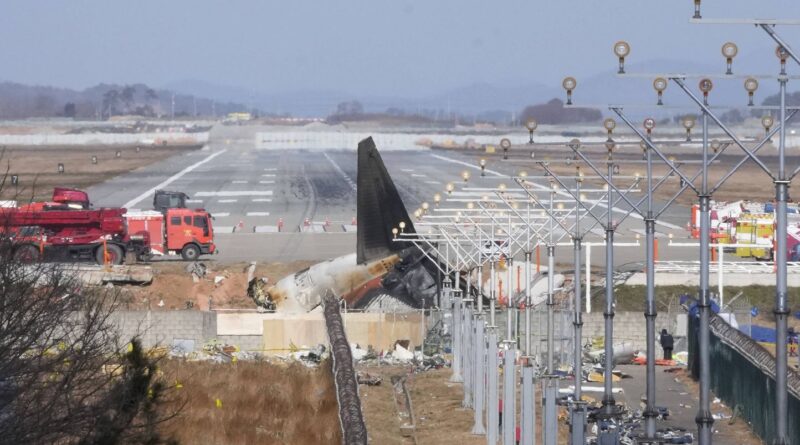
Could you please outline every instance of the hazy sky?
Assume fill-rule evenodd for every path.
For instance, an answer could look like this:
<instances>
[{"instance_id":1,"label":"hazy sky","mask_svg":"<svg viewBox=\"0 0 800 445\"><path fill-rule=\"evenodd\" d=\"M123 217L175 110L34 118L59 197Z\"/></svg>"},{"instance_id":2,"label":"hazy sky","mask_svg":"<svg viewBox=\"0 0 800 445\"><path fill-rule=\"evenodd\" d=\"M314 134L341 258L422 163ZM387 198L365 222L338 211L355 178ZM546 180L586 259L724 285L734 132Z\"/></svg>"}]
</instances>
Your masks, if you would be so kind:
<instances>
[{"instance_id":1,"label":"hazy sky","mask_svg":"<svg viewBox=\"0 0 800 445\"><path fill-rule=\"evenodd\" d=\"M741 58L756 51L772 51L775 46L761 30L748 26L704 26L687 24L692 12L692 0L341 0L337 1L205 0L84 0L56 1L4 0L0 6L0 79L81 88L101 82L145 82L157 86L188 78L270 92L312 89L338 89L360 94L423 95L476 82L522 85L533 82L558 85L566 73L581 78L615 67L612 45L620 37L632 42L631 62L685 58L695 62L724 63L718 49L727 39L739 43ZM703 11L706 17L775 17L800 18L800 0L704 0ZM800 49L800 32L784 27L786 33Z\"/></svg>"}]
</instances>

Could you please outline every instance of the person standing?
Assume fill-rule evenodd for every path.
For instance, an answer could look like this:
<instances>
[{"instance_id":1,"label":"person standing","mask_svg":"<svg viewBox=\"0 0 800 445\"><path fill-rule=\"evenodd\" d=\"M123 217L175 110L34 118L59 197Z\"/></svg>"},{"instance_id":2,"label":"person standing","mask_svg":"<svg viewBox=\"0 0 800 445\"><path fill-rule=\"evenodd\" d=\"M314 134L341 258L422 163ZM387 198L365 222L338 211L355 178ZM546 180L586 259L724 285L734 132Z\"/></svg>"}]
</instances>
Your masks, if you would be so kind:
<instances>
[{"instance_id":1,"label":"person standing","mask_svg":"<svg viewBox=\"0 0 800 445\"><path fill-rule=\"evenodd\" d=\"M672 335L668 333L666 329L662 329L660 336L660 343L663 349L663 356L664 360L672 360L672 353L674 345L674 340Z\"/></svg>"}]
</instances>

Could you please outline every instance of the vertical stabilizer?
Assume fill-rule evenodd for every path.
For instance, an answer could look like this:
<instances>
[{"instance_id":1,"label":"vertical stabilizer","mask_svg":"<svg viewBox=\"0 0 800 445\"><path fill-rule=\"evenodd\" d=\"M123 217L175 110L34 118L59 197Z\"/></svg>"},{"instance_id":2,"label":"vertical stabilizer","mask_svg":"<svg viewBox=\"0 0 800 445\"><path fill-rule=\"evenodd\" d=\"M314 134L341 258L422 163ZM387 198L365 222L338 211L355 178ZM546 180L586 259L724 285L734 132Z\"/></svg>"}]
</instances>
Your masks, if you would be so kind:
<instances>
[{"instance_id":1,"label":"vertical stabilizer","mask_svg":"<svg viewBox=\"0 0 800 445\"><path fill-rule=\"evenodd\" d=\"M413 234L414 228L413 223L407 212L398 192L384 164L372 138L370 137L361 141L358 146L357 201L357 262L362 263L388 256L409 246L393 242L392 228L397 227L402 220L406 224L404 232Z\"/></svg>"}]
</instances>

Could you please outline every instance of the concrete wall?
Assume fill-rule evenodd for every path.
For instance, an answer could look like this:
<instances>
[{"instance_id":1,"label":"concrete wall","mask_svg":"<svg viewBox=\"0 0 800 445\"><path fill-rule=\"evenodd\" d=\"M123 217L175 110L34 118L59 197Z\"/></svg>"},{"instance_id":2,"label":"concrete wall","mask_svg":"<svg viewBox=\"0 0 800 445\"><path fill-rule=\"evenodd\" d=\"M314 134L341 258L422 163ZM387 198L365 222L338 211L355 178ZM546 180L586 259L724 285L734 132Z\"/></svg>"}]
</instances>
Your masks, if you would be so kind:
<instances>
[{"instance_id":1,"label":"concrete wall","mask_svg":"<svg viewBox=\"0 0 800 445\"><path fill-rule=\"evenodd\" d=\"M292 344L299 347L313 347L320 343L327 343L327 335L321 313L302 314L291 316L253 312L207 312L191 310L172 311L120 311L114 314L113 321L118 325L123 338L141 335L145 346L157 346L172 347L179 344L188 349L200 349L204 343L214 339L224 343L238 346L241 350L283 352ZM396 339L409 339L414 347L420 344L423 333L419 314L376 314L350 313L345 315L349 341L365 347L371 345L378 349L390 349ZM615 342L624 342L644 351L646 338L645 324L642 312L619 312L614 319L614 330ZM676 337L676 350L684 349L683 339L686 335L686 315L682 313L676 314L660 313L656 320L657 335L662 329L666 329ZM583 314L583 343L604 335L603 313L594 312L589 314ZM542 334L546 331L542 326L534 326L534 342L544 341ZM505 314L498 314L497 323L502 338L505 334ZM564 317L564 331L568 336L571 331L571 317Z\"/></svg>"},{"instance_id":2,"label":"concrete wall","mask_svg":"<svg viewBox=\"0 0 800 445\"><path fill-rule=\"evenodd\" d=\"M139 335L145 347L157 346L171 347L177 343L188 345L193 344L195 348L200 348L204 342L216 337L217 333L216 313L191 310L182 310L178 311L118 311L112 315L112 322L116 324L123 338L129 338Z\"/></svg>"}]
</instances>

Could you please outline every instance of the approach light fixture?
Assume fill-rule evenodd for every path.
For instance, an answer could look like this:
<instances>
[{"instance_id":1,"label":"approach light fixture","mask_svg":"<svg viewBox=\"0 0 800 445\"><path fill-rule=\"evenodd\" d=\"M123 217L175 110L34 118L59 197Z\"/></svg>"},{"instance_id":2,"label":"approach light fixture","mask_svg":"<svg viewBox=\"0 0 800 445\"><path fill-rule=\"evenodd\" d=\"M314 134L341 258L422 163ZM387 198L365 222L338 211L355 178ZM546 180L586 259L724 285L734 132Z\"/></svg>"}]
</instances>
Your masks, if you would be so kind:
<instances>
[{"instance_id":1,"label":"approach light fixture","mask_svg":"<svg viewBox=\"0 0 800 445\"><path fill-rule=\"evenodd\" d=\"M774 118L770 115L766 115L761 118L761 123L765 130L765 134L769 134L771 128L774 124Z\"/></svg>"},{"instance_id":2,"label":"approach light fixture","mask_svg":"<svg viewBox=\"0 0 800 445\"><path fill-rule=\"evenodd\" d=\"M748 106L754 106L754 94L759 85L758 80L752 77L748 77L744 83L744 87L748 94Z\"/></svg>"},{"instance_id":3,"label":"approach light fixture","mask_svg":"<svg viewBox=\"0 0 800 445\"><path fill-rule=\"evenodd\" d=\"M503 159L506 160L508 159L508 150L509 150L511 146L511 142L508 138L504 138L500 140L500 145L503 150Z\"/></svg>"},{"instance_id":4,"label":"approach light fixture","mask_svg":"<svg viewBox=\"0 0 800 445\"><path fill-rule=\"evenodd\" d=\"M608 118L603 121L603 125L604 127L607 131L607 141L612 141L612 133L616 126L616 124L615 120L611 118Z\"/></svg>"},{"instance_id":5,"label":"approach light fixture","mask_svg":"<svg viewBox=\"0 0 800 445\"><path fill-rule=\"evenodd\" d=\"M465 171L467 170L463 171L461 176L462 176L463 181L466 182L470 179L470 175L469 171Z\"/></svg>"},{"instance_id":6,"label":"approach light fixture","mask_svg":"<svg viewBox=\"0 0 800 445\"><path fill-rule=\"evenodd\" d=\"M642 158L645 159L646 159L648 146L644 140L639 141L639 145L642 151Z\"/></svg>"},{"instance_id":7,"label":"approach light fixture","mask_svg":"<svg viewBox=\"0 0 800 445\"><path fill-rule=\"evenodd\" d=\"M534 143L533 138L533 133L536 129L538 127L538 123L535 119L531 118L526 121L525 126L526 128L529 132L529 141L528 143L532 145Z\"/></svg>"},{"instance_id":8,"label":"approach light fixture","mask_svg":"<svg viewBox=\"0 0 800 445\"><path fill-rule=\"evenodd\" d=\"M428 211L430 206L428 202L423 202L421 206L422 208L422 214L426 214Z\"/></svg>"},{"instance_id":9,"label":"approach light fixture","mask_svg":"<svg viewBox=\"0 0 800 445\"><path fill-rule=\"evenodd\" d=\"M467 205L467 209L471 210L474 209L474 202L468 202Z\"/></svg>"},{"instance_id":10,"label":"approach light fixture","mask_svg":"<svg viewBox=\"0 0 800 445\"><path fill-rule=\"evenodd\" d=\"M115 154L116 157L119 158L121 157L121 151L117 150Z\"/></svg>"},{"instance_id":11,"label":"approach light fixture","mask_svg":"<svg viewBox=\"0 0 800 445\"><path fill-rule=\"evenodd\" d=\"M619 61L619 67L618 74L625 74L624 65L624 61L626 57L630 54L630 46L627 42L623 41L619 41L614 44L614 54L618 57Z\"/></svg>"},{"instance_id":12,"label":"approach light fixture","mask_svg":"<svg viewBox=\"0 0 800 445\"><path fill-rule=\"evenodd\" d=\"M392 233L395 238L398 234L398 232L399 232L397 227L393 227L395 228L392 228Z\"/></svg>"},{"instance_id":13,"label":"approach light fixture","mask_svg":"<svg viewBox=\"0 0 800 445\"><path fill-rule=\"evenodd\" d=\"M722 54L726 59L726 75L732 75L732 62L738 53L738 48L736 44L732 42L726 42L721 49Z\"/></svg>"},{"instance_id":14,"label":"approach light fixture","mask_svg":"<svg viewBox=\"0 0 800 445\"><path fill-rule=\"evenodd\" d=\"M703 94L704 98L704 102L707 106L708 102L708 96L709 92L713 89L713 82L708 78L704 78L699 81L699 89Z\"/></svg>"},{"instance_id":15,"label":"approach light fixture","mask_svg":"<svg viewBox=\"0 0 800 445\"><path fill-rule=\"evenodd\" d=\"M780 45L776 47L775 54L779 58L781 66L781 73L779 74L786 75L786 61L789 56L788 51L782 46Z\"/></svg>"},{"instance_id":16,"label":"approach light fixture","mask_svg":"<svg viewBox=\"0 0 800 445\"><path fill-rule=\"evenodd\" d=\"M481 176L483 177L485 176L485 172L486 160L482 158L479 163L480 165L481 172Z\"/></svg>"},{"instance_id":17,"label":"approach light fixture","mask_svg":"<svg viewBox=\"0 0 800 445\"><path fill-rule=\"evenodd\" d=\"M565 77L562 82L562 87L566 90L567 94L567 98L566 105L572 105L572 91L577 87L577 80L573 77Z\"/></svg>"},{"instance_id":18,"label":"approach light fixture","mask_svg":"<svg viewBox=\"0 0 800 445\"><path fill-rule=\"evenodd\" d=\"M685 115L681 120L681 122L686 131L686 142L692 142L691 135L691 129L695 126L696 120L695 116L691 115Z\"/></svg>"},{"instance_id":19,"label":"approach light fixture","mask_svg":"<svg viewBox=\"0 0 800 445\"><path fill-rule=\"evenodd\" d=\"M96 155L93 155L91 158L91 163L96 165L98 163L98 159Z\"/></svg>"},{"instance_id":20,"label":"approach light fixture","mask_svg":"<svg viewBox=\"0 0 800 445\"><path fill-rule=\"evenodd\" d=\"M575 138L574 138L569 142L569 146L576 150L579 150L581 147L581 143L579 139Z\"/></svg>"},{"instance_id":21,"label":"approach light fixture","mask_svg":"<svg viewBox=\"0 0 800 445\"><path fill-rule=\"evenodd\" d=\"M521 171L518 173L518 177L524 178L527 177L527 172L525 171Z\"/></svg>"},{"instance_id":22,"label":"approach light fixture","mask_svg":"<svg viewBox=\"0 0 800 445\"><path fill-rule=\"evenodd\" d=\"M656 123L654 119L650 117L647 117L643 122L643 127L646 129L648 137L649 137L652 131L655 127Z\"/></svg>"},{"instance_id":23,"label":"approach light fixture","mask_svg":"<svg viewBox=\"0 0 800 445\"><path fill-rule=\"evenodd\" d=\"M59 174L63 174L65 170L64 164L62 163L58 163L57 169Z\"/></svg>"},{"instance_id":24,"label":"approach light fixture","mask_svg":"<svg viewBox=\"0 0 800 445\"><path fill-rule=\"evenodd\" d=\"M449 194L447 195L451 195L454 189L454 184L451 182L446 184L446 192Z\"/></svg>"},{"instance_id":25,"label":"approach light fixture","mask_svg":"<svg viewBox=\"0 0 800 445\"><path fill-rule=\"evenodd\" d=\"M721 146L721 144L719 140L717 139L713 139L710 144L711 147L713 152L716 154L720 150Z\"/></svg>"},{"instance_id":26,"label":"approach light fixture","mask_svg":"<svg viewBox=\"0 0 800 445\"><path fill-rule=\"evenodd\" d=\"M668 82L665 78L661 77L657 77L653 82L653 88L656 90L658 99L657 101L657 105L663 105L662 99L664 90L668 87Z\"/></svg>"},{"instance_id":27,"label":"approach light fixture","mask_svg":"<svg viewBox=\"0 0 800 445\"><path fill-rule=\"evenodd\" d=\"M435 193L433 197L435 207L437 207L438 208L441 201L441 196L439 193Z\"/></svg>"},{"instance_id":28,"label":"approach light fixture","mask_svg":"<svg viewBox=\"0 0 800 445\"><path fill-rule=\"evenodd\" d=\"M694 0L694 14L693 18L696 19L700 19L702 18L700 8L701 4L701 0Z\"/></svg>"}]
</instances>

